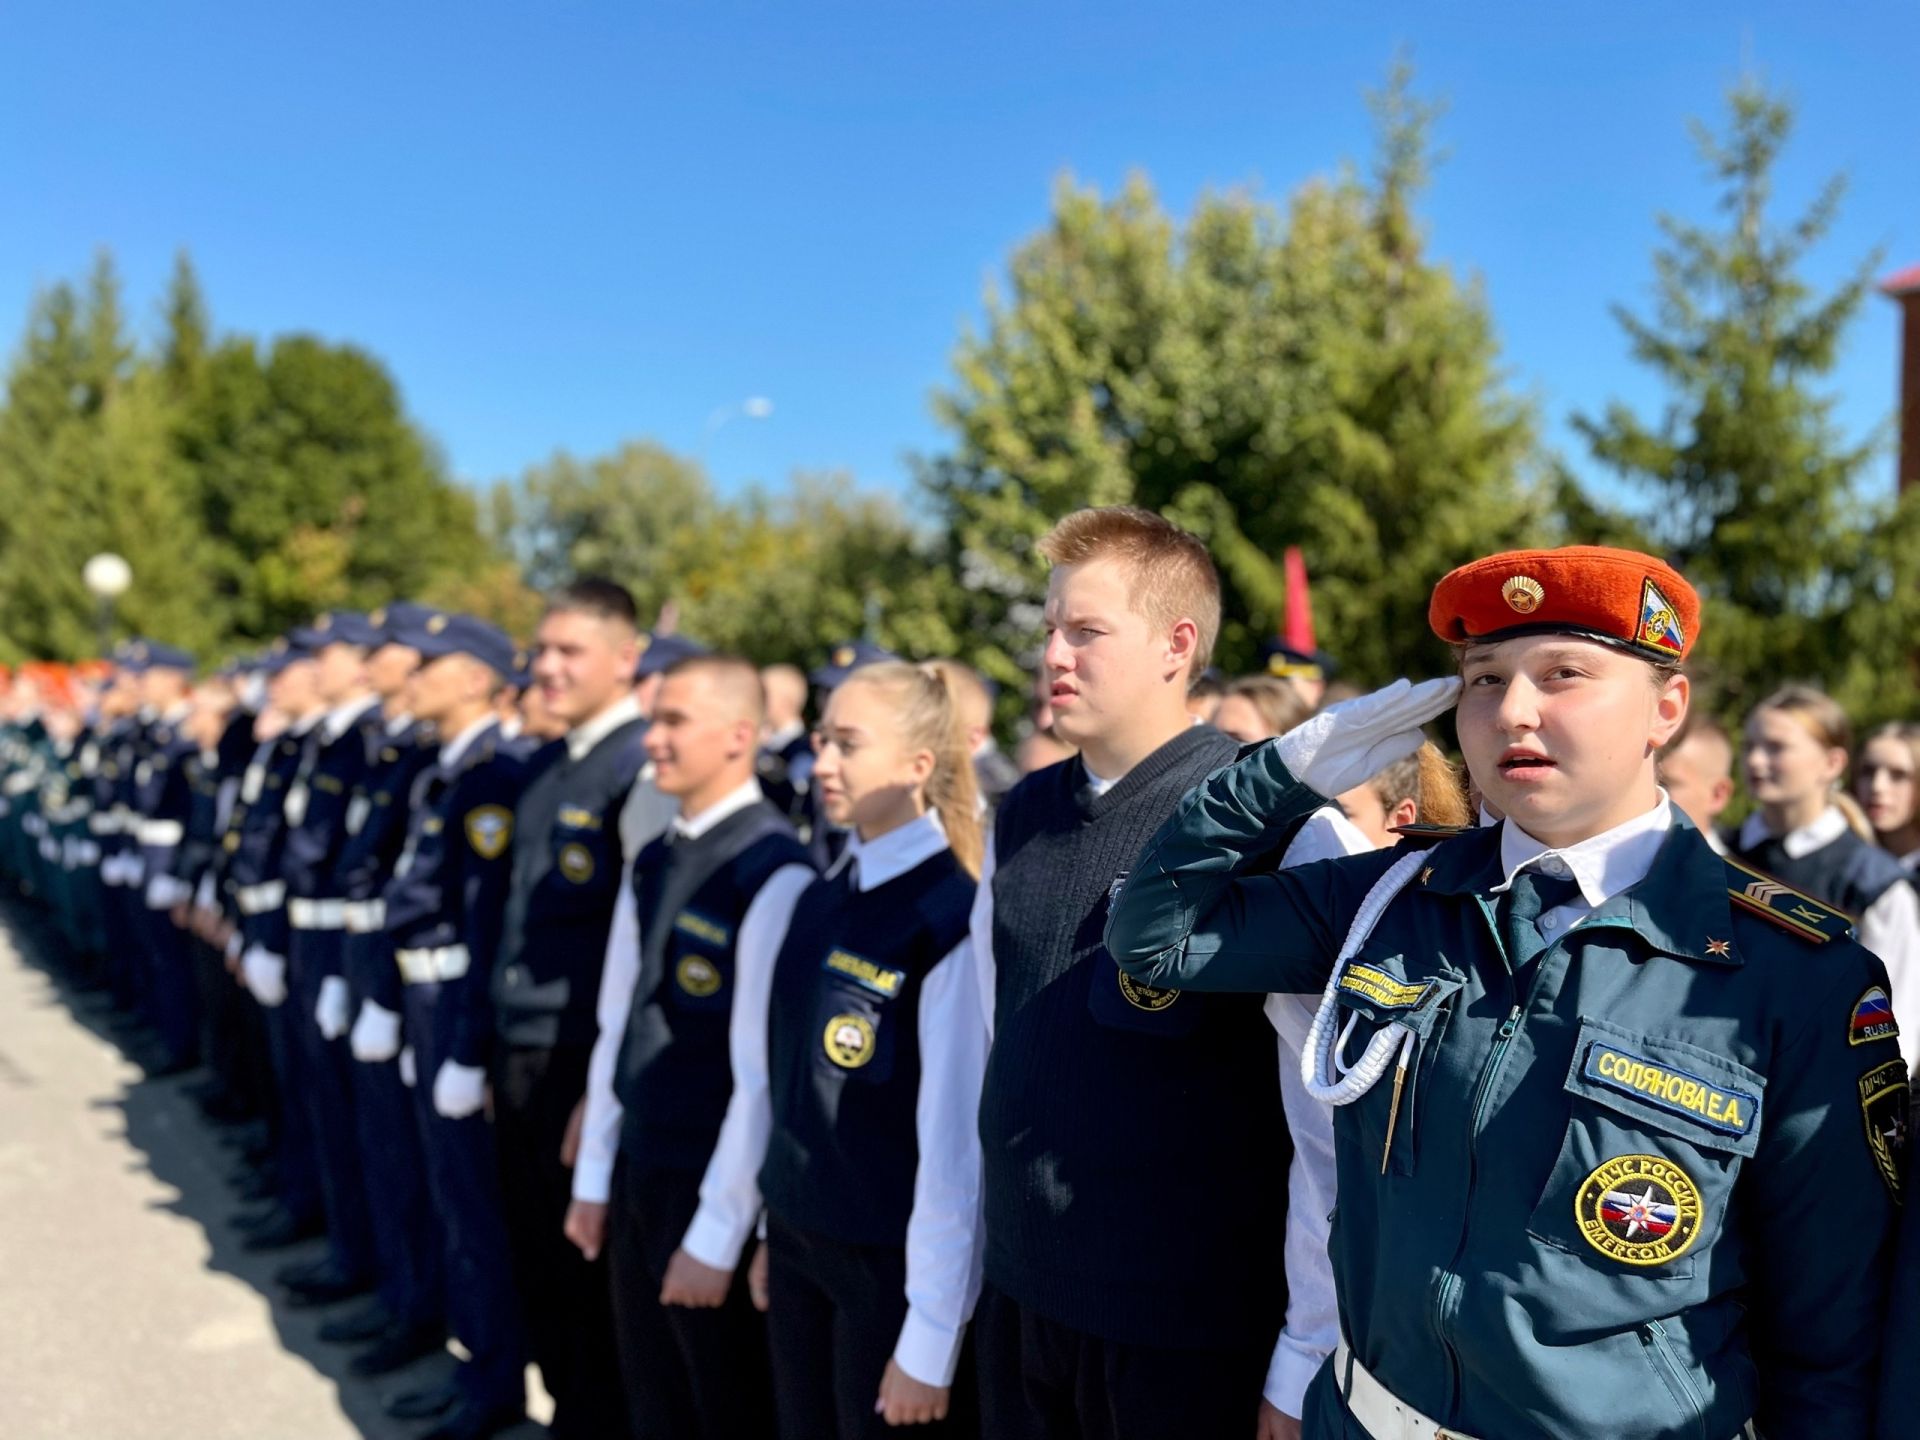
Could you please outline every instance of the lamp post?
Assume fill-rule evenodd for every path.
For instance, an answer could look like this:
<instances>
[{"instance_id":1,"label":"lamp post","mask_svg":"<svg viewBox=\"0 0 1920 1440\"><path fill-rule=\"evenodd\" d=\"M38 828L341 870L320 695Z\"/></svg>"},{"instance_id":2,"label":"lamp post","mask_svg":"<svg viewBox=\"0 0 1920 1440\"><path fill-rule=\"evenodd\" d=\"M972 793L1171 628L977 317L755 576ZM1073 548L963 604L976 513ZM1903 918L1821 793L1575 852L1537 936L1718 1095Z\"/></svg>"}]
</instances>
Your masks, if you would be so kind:
<instances>
[{"instance_id":1,"label":"lamp post","mask_svg":"<svg viewBox=\"0 0 1920 1440\"><path fill-rule=\"evenodd\" d=\"M125 559L113 552L102 552L91 557L83 566L82 581L97 601L96 619L99 653L104 658L112 647L110 638L114 601L130 587L133 578L131 567Z\"/></svg>"}]
</instances>

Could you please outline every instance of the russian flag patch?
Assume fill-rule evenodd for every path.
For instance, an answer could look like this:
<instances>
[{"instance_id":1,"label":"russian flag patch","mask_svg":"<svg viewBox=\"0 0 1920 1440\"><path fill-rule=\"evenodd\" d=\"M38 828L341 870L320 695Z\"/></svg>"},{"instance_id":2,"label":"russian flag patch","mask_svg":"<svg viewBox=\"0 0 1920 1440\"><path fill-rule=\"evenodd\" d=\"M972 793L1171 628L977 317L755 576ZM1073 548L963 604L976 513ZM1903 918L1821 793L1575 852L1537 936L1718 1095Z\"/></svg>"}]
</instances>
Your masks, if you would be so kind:
<instances>
[{"instance_id":1,"label":"russian flag patch","mask_svg":"<svg viewBox=\"0 0 1920 1440\"><path fill-rule=\"evenodd\" d=\"M1852 1011L1849 1024L1849 1043L1856 1046L1878 1040L1898 1037L1899 1031L1888 994L1881 987L1875 986L1868 989L1858 1000Z\"/></svg>"}]
</instances>

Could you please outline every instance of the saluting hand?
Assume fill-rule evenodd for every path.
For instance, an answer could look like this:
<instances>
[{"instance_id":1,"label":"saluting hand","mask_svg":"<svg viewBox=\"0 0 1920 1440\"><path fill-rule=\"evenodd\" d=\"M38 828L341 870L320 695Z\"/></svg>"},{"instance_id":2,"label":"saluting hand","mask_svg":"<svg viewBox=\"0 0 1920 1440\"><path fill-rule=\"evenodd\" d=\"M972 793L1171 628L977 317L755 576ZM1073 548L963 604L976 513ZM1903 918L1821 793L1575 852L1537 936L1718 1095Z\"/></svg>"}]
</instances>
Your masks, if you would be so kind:
<instances>
[{"instance_id":1,"label":"saluting hand","mask_svg":"<svg viewBox=\"0 0 1920 1440\"><path fill-rule=\"evenodd\" d=\"M608 1208L606 1203L573 1199L570 1204L563 1225L563 1233L581 1252L588 1262L598 1259L605 1242Z\"/></svg>"},{"instance_id":2,"label":"saluting hand","mask_svg":"<svg viewBox=\"0 0 1920 1440\"><path fill-rule=\"evenodd\" d=\"M930 1423L944 1420L948 1414L950 1391L948 1387L928 1385L909 1376L892 1357L888 1359L874 1410L893 1426Z\"/></svg>"},{"instance_id":3,"label":"saluting hand","mask_svg":"<svg viewBox=\"0 0 1920 1440\"><path fill-rule=\"evenodd\" d=\"M1285 1414L1264 1399L1260 1402L1256 1440L1302 1440L1302 1421Z\"/></svg>"},{"instance_id":4,"label":"saluting hand","mask_svg":"<svg viewBox=\"0 0 1920 1440\"><path fill-rule=\"evenodd\" d=\"M695 1308L718 1308L724 1303L731 1285L732 1269L716 1269L697 1260L683 1249L676 1249L669 1262L660 1295L660 1303Z\"/></svg>"}]
</instances>

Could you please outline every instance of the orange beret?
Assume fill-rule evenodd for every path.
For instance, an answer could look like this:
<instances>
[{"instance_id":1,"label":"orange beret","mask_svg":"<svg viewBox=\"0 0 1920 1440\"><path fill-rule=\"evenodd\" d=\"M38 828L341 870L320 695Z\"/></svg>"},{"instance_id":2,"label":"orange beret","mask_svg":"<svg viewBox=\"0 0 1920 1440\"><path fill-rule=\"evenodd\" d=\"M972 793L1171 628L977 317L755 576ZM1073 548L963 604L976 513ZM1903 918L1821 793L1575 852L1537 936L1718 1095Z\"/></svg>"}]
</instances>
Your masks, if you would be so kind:
<instances>
[{"instance_id":1,"label":"orange beret","mask_svg":"<svg viewBox=\"0 0 1920 1440\"><path fill-rule=\"evenodd\" d=\"M1555 549L1507 552L1478 560L1448 573L1435 587L1430 603L1429 622L1435 633L1450 643L1503 639L1526 634L1569 633L1614 644L1644 658L1672 663L1684 659L1699 634L1700 604L1697 592L1677 571L1661 560L1634 551L1596 546L1572 546Z\"/></svg>"}]
</instances>

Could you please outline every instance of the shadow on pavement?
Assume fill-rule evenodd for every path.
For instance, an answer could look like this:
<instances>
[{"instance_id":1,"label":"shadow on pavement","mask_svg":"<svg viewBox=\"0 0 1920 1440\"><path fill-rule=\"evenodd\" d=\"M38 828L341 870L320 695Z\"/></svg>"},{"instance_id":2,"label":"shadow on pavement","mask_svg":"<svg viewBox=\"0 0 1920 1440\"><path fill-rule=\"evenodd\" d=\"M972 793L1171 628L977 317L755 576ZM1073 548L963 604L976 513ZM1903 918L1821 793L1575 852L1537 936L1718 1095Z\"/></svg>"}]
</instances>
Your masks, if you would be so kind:
<instances>
[{"instance_id":1,"label":"shadow on pavement","mask_svg":"<svg viewBox=\"0 0 1920 1440\"><path fill-rule=\"evenodd\" d=\"M359 1298L316 1308L291 1308L273 1276L286 1266L323 1258L325 1241L317 1238L265 1254L245 1251L233 1220L254 1207L236 1197L227 1179L246 1163L239 1151L223 1143L223 1130L205 1119L186 1088L205 1072L193 1071L176 1077L134 1079L116 1099L95 1101L95 1109L122 1111L125 1140L145 1158L131 1162L128 1169L145 1168L178 1196L153 1205L196 1223L205 1232L210 1250L206 1268L238 1278L266 1297L280 1344L334 1383L341 1411L368 1440L410 1440L430 1427L428 1422L398 1422L385 1414L384 1403L399 1393L433 1386L452 1374L455 1362L451 1354L434 1355L386 1376L363 1380L346 1369L356 1347L323 1343L317 1331L328 1320L363 1303ZM31 906L9 900L0 909L24 961L48 979L51 997L41 1004L65 1009L78 1024L123 1051L139 1048L139 1028L126 1022L103 992L79 987L58 959L62 942L43 914ZM547 1430L532 1421L501 1433L501 1440L541 1440Z\"/></svg>"}]
</instances>

